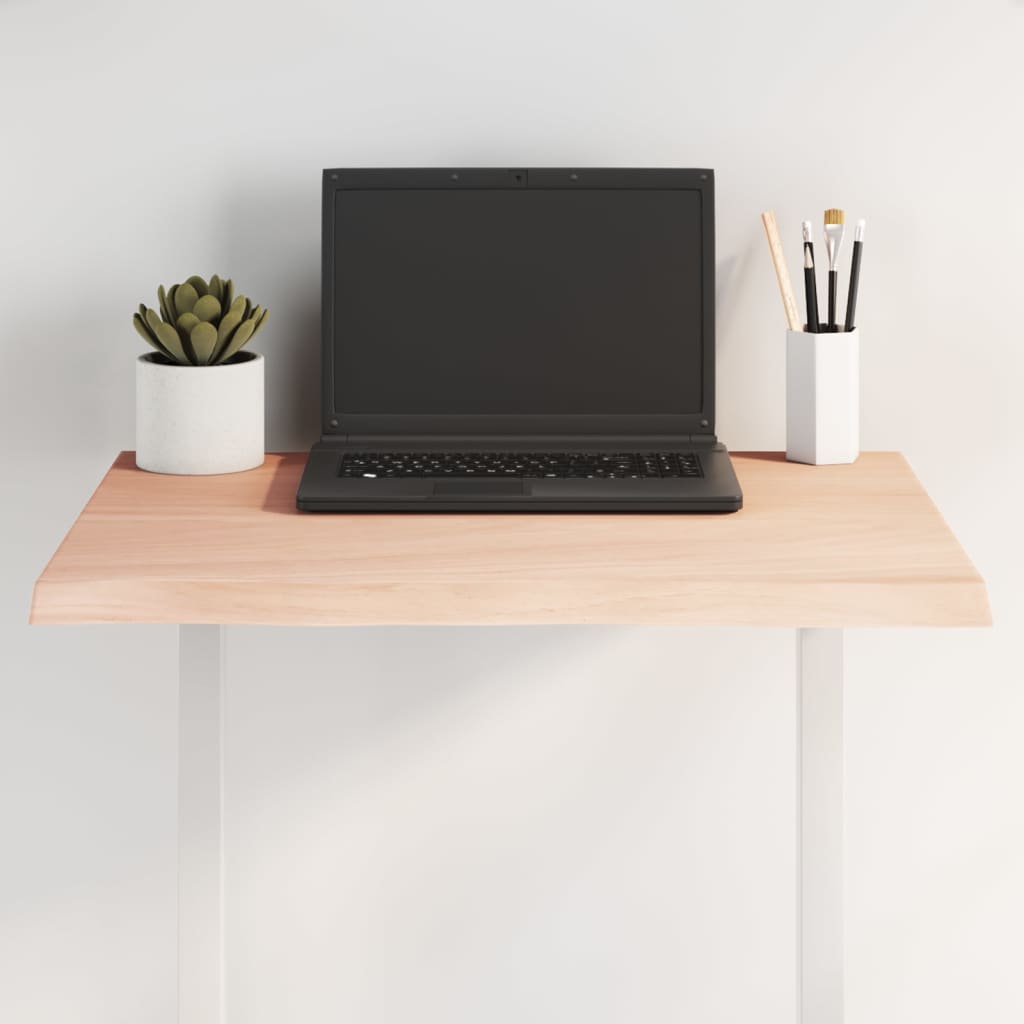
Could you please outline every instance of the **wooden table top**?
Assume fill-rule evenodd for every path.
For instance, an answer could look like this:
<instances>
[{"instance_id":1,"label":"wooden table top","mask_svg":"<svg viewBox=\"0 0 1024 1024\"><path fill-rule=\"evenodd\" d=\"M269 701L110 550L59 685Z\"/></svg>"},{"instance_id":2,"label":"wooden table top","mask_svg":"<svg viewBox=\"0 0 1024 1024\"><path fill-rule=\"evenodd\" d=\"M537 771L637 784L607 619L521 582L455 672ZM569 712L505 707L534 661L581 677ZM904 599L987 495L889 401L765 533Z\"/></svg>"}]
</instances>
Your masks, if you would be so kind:
<instances>
[{"instance_id":1,"label":"wooden table top","mask_svg":"<svg viewBox=\"0 0 1024 1024\"><path fill-rule=\"evenodd\" d=\"M874 452L847 466L812 467L789 463L776 453L733 454L746 505L736 514L330 514L297 512L294 500L306 453L269 454L263 467L245 473L206 477L163 476L137 470L132 452L118 457L35 585L31 615L33 623L151 622L296 625L602 623L785 626L982 626L991 623L984 583L900 453Z\"/></svg>"}]
</instances>

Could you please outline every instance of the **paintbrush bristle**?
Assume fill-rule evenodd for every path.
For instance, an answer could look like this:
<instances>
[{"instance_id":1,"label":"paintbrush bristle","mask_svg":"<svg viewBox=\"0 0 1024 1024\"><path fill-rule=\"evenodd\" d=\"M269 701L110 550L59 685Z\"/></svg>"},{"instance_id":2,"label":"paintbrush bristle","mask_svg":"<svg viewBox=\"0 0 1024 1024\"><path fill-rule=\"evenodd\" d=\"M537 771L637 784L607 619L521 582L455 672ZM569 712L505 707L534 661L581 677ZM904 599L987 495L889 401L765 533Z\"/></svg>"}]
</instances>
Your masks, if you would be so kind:
<instances>
[{"instance_id":1,"label":"paintbrush bristle","mask_svg":"<svg viewBox=\"0 0 1024 1024\"><path fill-rule=\"evenodd\" d=\"M845 212L841 209L831 208L824 211L824 224L844 224L845 220Z\"/></svg>"}]
</instances>

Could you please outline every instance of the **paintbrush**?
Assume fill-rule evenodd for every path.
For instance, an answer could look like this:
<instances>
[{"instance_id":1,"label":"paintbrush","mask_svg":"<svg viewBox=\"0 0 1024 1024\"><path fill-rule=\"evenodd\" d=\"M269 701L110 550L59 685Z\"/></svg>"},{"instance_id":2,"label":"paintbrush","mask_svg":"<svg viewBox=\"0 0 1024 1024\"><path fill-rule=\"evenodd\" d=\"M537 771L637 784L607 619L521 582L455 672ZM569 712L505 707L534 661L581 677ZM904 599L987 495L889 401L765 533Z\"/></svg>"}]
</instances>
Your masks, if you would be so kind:
<instances>
[{"instance_id":1,"label":"paintbrush","mask_svg":"<svg viewBox=\"0 0 1024 1024\"><path fill-rule=\"evenodd\" d=\"M810 221L804 221L802 225L803 236L804 262L805 296L807 317L806 324L806 331L813 333L820 333L820 326L817 299L816 273L815 268L812 235L812 225Z\"/></svg>"},{"instance_id":2,"label":"paintbrush","mask_svg":"<svg viewBox=\"0 0 1024 1024\"><path fill-rule=\"evenodd\" d=\"M831 208L824 211L824 228L826 247L829 263L828 288L828 330L832 332L837 330L836 310L838 281L838 259L843 239L845 215L842 209Z\"/></svg>"},{"instance_id":3,"label":"paintbrush","mask_svg":"<svg viewBox=\"0 0 1024 1024\"><path fill-rule=\"evenodd\" d=\"M866 220L861 219L856 223L851 261L851 271L845 323L845 332L854 330L856 309L859 285L859 277Z\"/></svg>"}]
</instances>

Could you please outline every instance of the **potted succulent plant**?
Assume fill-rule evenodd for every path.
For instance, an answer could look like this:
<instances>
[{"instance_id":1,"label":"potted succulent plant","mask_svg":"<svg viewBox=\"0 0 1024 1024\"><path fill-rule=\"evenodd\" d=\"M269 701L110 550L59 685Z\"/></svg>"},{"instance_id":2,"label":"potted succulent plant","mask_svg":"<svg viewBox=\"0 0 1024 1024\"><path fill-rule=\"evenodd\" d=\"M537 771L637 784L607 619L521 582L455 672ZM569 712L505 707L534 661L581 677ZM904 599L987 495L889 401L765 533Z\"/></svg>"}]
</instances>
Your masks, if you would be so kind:
<instances>
[{"instance_id":1,"label":"potted succulent plant","mask_svg":"<svg viewBox=\"0 0 1024 1024\"><path fill-rule=\"evenodd\" d=\"M265 322L267 311L234 291L233 282L213 275L208 282L197 275L167 289L158 287L158 311L141 304L132 319L137 332L156 350L138 357L136 383L137 466L148 471L172 474L212 474L236 472L260 466L264 458L264 386L263 357L242 349Z\"/></svg>"}]
</instances>

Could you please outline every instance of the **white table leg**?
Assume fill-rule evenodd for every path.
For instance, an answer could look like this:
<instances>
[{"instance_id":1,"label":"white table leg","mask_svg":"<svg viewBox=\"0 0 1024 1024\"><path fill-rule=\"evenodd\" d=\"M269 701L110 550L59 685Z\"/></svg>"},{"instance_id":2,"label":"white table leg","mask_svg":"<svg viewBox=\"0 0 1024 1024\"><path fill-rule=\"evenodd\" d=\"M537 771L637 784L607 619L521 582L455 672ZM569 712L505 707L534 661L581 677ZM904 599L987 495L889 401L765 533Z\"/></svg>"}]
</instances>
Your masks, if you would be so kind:
<instances>
[{"instance_id":1,"label":"white table leg","mask_svg":"<svg viewBox=\"0 0 1024 1024\"><path fill-rule=\"evenodd\" d=\"M224 1024L223 807L223 690L225 681L223 627L216 625L183 625L179 627L179 771L178 1024Z\"/></svg>"},{"instance_id":2,"label":"white table leg","mask_svg":"<svg viewBox=\"0 0 1024 1024\"><path fill-rule=\"evenodd\" d=\"M844 950L843 813L844 766L843 741L843 635L841 629L804 628L797 630L797 1013L799 1024L842 1024L844 1016Z\"/></svg>"}]
</instances>

